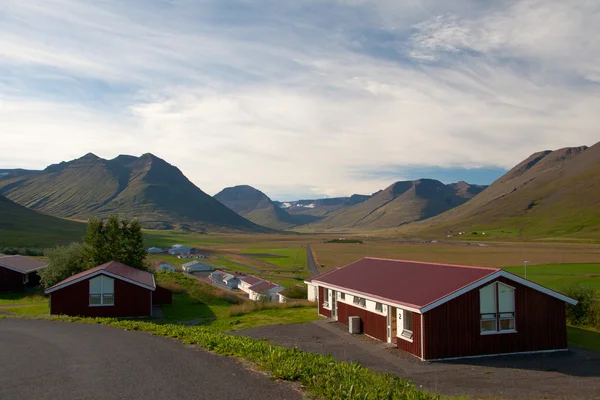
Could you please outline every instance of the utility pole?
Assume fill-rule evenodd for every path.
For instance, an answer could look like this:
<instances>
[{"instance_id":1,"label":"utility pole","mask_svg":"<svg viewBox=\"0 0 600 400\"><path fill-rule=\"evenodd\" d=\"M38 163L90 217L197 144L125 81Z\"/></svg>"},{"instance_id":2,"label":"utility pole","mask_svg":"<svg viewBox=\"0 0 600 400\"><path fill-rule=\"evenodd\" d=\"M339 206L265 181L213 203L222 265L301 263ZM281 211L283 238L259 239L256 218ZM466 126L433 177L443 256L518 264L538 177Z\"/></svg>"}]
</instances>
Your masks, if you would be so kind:
<instances>
[{"instance_id":1,"label":"utility pole","mask_svg":"<svg viewBox=\"0 0 600 400\"><path fill-rule=\"evenodd\" d=\"M524 261L524 276L526 280L527 278L527 266L529 263L529 261Z\"/></svg>"}]
</instances>

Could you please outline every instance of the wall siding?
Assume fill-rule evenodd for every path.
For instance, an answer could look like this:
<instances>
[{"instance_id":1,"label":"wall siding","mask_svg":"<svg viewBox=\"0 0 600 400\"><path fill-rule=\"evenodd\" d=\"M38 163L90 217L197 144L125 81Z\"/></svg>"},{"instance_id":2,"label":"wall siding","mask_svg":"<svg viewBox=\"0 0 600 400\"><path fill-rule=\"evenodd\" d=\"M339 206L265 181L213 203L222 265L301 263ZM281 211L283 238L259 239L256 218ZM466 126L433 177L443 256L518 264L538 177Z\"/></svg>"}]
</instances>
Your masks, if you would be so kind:
<instances>
[{"instance_id":1,"label":"wall siding","mask_svg":"<svg viewBox=\"0 0 600 400\"><path fill-rule=\"evenodd\" d=\"M515 293L516 333L509 333L486 335L480 335L480 308L479 289L489 283L462 295L424 314L424 359L448 358L492 354L561 349L567 349L565 303L545 294L505 278L496 280L516 288Z\"/></svg>"},{"instance_id":2,"label":"wall siding","mask_svg":"<svg viewBox=\"0 0 600 400\"><path fill-rule=\"evenodd\" d=\"M51 314L59 314L75 316L98 317L126 317L151 316L151 295L152 291L129 283L118 279L114 280L115 306L101 306L89 307L89 279L87 279L51 293L50 304Z\"/></svg>"},{"instance_id":3,"label":"wall siding","mask_svg":"<svg viewBox=\"0 0 600 400\"><path fill-rule=\"evenodd\" d=\"M24 274L2 267L0 267L0 292L20 292L24 291L25 287L23 283Z\"/></svg>"},{"instance_id":4,"label":"wall siding","mask_svg":"<svg viewBox=\"0 0 600 400\"><path fill-rule=\"evenodd\" d=\"M349 325L348 317L353 316L358 316L361 320L361 331L366 334L372 337L383 341L387 341L387 317L385 316L370 312L363 308L354 306L338 301L337 304L338 321L347 326Z\"/></svg>"},{"instance_id":5,"label":"wall siding","mask_svg":"<svg viewBox=\"0 0 600 400\"><path fill-rule=\"evenodd\" d=\"M414 312L412 313L413 321L413 340L414 341L410 342L400 337L397 338L397 347L400 349L410 353L420 358L421 356L421 321L422 315ZM402 331L398 330L398 335L400 335ZM396 324L396 321L392 322Z\"/></svg>"},{"instance_id":6,"label":"wall siding","mask_svg":"<svg viewBox=\"0 0 600 400\"><path fill-rule=\"evenodd\" d=\"M331 311L323 307L324 289L322 286L319 286L318 312L319 314L328 318L331 318Z\"/></svg>"}]
</instances>

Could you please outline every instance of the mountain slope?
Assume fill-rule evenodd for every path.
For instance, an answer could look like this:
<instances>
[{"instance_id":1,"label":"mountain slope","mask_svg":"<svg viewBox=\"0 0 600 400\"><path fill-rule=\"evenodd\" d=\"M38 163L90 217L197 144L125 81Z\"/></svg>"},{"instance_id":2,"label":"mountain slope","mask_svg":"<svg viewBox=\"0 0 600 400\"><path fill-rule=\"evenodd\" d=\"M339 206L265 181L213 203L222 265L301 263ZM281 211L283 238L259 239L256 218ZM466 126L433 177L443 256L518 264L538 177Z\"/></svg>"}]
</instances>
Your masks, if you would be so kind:
<instances>
[{"instance_id":1,"label":"mountain slope","mask_svg":"<svg viewBox=\"0 0 600 400\"><path fill-rule=\"evenodd\" d=\"M110 214L117 213L124 217L138 217L144 227L168 229L176 227L199 229L218 229L223 227L229 229L249 231L261 230L261 228L241 217L193 185L177 168L150 154L145 154L140 157L120 156L112 160L105 160L90 153L81 158L68 162L52 165L39 173L14 176L10 174L0 179L0 193L20 204L37 211L60 217L85 220L93 216L105 217Z\"/></svg>"},{"instance_id":2,"label":"mountain slope","mask_svg":"<svg viewBox=\"0 0 600 400\"><path fill-rule=\"evenodd\" d=\"M287 202L274 202L275 204L284 209L291 215L300 215L316 217L316 220L320 219L330 214L343 208L347 208L365 201L372 196L355 194L349 197L329 198L310 200L302 200Z\"/></svg>"},{"instance_id":3,"label":"mountain slope","mask_svg":"<svg viewBox=\"0 0 600 400\"><path fill-rule=\"evenodd\" d=\"M281 230L305 223L306 218L292 216L278 206L267 196L262 192L248 185L240 185L238 186L226 188L213 197L240 215L257 224L271 228Z\"/></svg>"},{"instance_id":4,"label":"mountain slope","mask_svg":"<svg viewBox=\"0 0 600 400\"><path fill-rule=\"evenodd\" d=\"M405 181L397 182L377 193L365 201L353 206L334 213L324 219L309 226L309 228L317 230L363 230L384 229L398 226L430 217L444 212L465 202L483 190L484 186L471 185L461 182L456 184L446 185L436 180L428 179L421 179L414 181Z\"/></svg>"},{"instance_id":5,"label":"mountain slope","mask_svg":"<svg viewBox=\"0 0 600 400\"><path fill-rule=\"evenodd\" d=\"M59 244L64 244L80 240L84 235L86 228L86 224L66 220L42 214L26 208L17 204L0 195L0 248L7 247L27 247L40 248L49 247Z\"/></svg>"},{"instance_id":6,"label":"mountain slope","mask_svg":"<svg viewBox=\"0 0 600 400\"><path fill-rule=\"evenodd\" d=\"M425 232L440 232L452 230L465 231L488 230L492 235L509 236L558 236L574 234L596 234L600 228L600 143L588 148L584 146L536 153L519 164L468 203L426 221L421 222L409 228L421 230Z\"/></svg>"}]
</instances>

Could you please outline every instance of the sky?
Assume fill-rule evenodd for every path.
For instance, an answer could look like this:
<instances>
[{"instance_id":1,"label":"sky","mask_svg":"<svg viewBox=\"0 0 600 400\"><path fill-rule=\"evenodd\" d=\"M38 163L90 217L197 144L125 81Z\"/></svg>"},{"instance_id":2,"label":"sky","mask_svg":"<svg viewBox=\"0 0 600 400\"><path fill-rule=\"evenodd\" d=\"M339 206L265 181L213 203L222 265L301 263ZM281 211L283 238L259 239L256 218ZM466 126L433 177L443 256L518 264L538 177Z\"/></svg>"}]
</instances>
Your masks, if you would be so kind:
<instances>
[{"instance_id":1,"label":"sky","mask_svg":"<svg viewBox=\"0 0 600 400\"><path fill-rule=\"evenodd\" d=\"M190 180L210 195L236 184L250 184L277 200L369 194L402 179L435 178L447 183L461 180L486 185L536 151L595 144L600 138L600 2L593 0L448 1L444 0L127 0L2 0L0 7L0 168L42 169L48 165L78 158L89 152L104 158L152 153L179 167Z\"/></svg>"}]
</instances>

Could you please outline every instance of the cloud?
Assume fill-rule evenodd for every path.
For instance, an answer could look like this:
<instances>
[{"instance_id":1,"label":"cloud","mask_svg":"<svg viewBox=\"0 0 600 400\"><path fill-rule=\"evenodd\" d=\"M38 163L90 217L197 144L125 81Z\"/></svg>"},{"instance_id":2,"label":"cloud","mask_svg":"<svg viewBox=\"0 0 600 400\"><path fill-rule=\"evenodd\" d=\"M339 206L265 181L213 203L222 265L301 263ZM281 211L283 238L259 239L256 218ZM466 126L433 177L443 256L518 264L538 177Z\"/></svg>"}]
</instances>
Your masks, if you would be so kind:
<instances>
[{"instance_id":1,"label":"cloud","mask_svg":"<svg viewBox=\"0 0 600 400\"><path fill-rule=\"evenodd\" d=\"M462 168L508 169L535 151L597 142L600 104L600 44L594 28L600 23L600 8L592 2L528 1L483 3L419 1L310 1L287 4L273 1L105 1L101 3L62 0L21 2L14 0L7 3L8 16L0 27L0 89L0 130L4 144L0 148L0 166L39 167L92 152L105 157L152 152L178 166L199 187L212 194L229 185L250 184L274 196L331 196L373 192L398 180L435 167L459 172Z\"/></svg>"}]
</instances>

